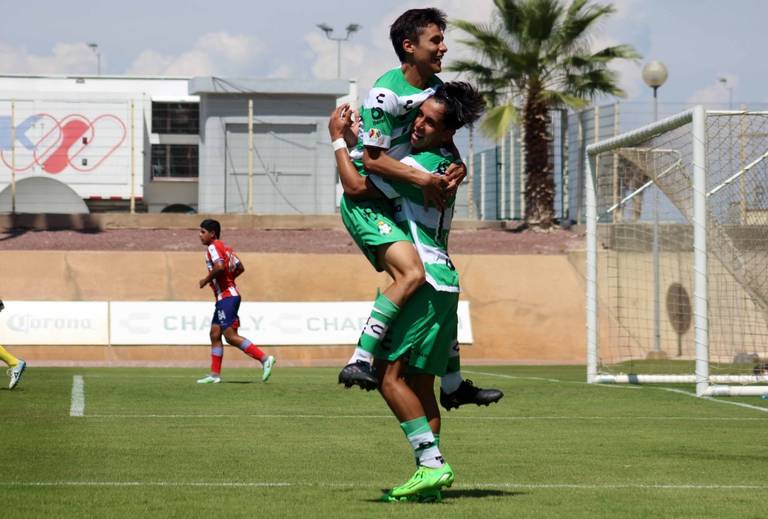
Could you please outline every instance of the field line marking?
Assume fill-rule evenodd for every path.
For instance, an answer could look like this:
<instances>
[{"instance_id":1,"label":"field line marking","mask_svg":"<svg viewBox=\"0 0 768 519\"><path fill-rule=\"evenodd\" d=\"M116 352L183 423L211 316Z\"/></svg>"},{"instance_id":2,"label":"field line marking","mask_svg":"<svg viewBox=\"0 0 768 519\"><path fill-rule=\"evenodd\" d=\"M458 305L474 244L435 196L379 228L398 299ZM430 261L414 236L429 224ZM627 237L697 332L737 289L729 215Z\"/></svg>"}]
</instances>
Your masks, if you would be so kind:
<instances>
[{"instance_id":1,"label":"field line marking","mask_svg":"<svg viewBox=\"0 0 768 519\"><path fill-rule=\"evenodd\" d=\"M443 416L449 420L490 421L534 421L538 420L561 421L590 421L623 420L680 421L766 421L768 418L746 417L712 417L690 416L628 416L624 417L608 416L483 416L473 415L471 416ZM264 419L324 419L331 420L362 419L380 419L391 420L393 416L387 415L316 415L300 414L296 415L284 414L89 414L87 418L92 419L142 419L147 418L170 419L223 419L230 418L241 419L245 418Z\"/></svg>"},{"instance_id":2,"label":"field line marking","mask_svg":"<svg viewBox=\"0 0 768 519\"><path fill-rule=\"evenodd\" d=\"M146 481L33 481L26 482L12 481L10 482L0 482L0 487L188 487L232 488L249 487L273 488L290 487L347 488L368 488L375 485L362 484L358 482L242 482L236 481L220 482ZM744 484L666 484L662 483L652 484L636 483L596 484L547 483L497 482L465 482L452 487L465 489L480 488L508 488L541 489L612 490L768 490L768 485Z\"/></svg>"},{"instance_id":3,"label":"field line marking","mask_svg":"<svg viewBox=\"0 0 768 519\"><path fill-rule=\"evenodd\" d=\"M703 398L703 399L718 403L732 405L758 411L768 413L768 408L753 405L740 402L737 402L709 397L699 397L693 392L672 388L659 388L661 387L652 389L661 390L693 397L696 398Z\"/></svg>"},{"instance_id":4,"label":"field line marking","mask_svg":"<svg viewBox=\"0 0 768 519\"><path fill-rule=\"evenodd\" d=\"M74 375L73 377L70 412L70 416L75 417L83 417L85 408L85 397L84 380L81 375Z\"/></svg>"},{"instance_id":5,"label":"field line marking","mask_svg":"<svg viewBox=\"0 0 768 519\"><path fill-rule=\"evenodd\" d=\"M590 385L582 381L573 381L550 378L530 376L519 376L502 374L490 372L483 372L471 370L462 370L462 372L474 375L482 375L508 379L525 380L542 381L563 384L567 384ZM619 389L643 389L637 385L611 384L594 384L593 387L597 387Z\"/></svg>"}]
</instances>

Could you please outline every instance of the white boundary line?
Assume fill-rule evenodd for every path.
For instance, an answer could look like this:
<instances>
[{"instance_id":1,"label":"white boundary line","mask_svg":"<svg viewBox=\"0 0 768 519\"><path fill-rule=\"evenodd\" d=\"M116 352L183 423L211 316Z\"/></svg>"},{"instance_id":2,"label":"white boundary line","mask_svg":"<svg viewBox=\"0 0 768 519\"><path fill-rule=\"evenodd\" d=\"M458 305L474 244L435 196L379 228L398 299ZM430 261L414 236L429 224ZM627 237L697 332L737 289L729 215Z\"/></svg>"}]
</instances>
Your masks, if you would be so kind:
<instances>
[{"instance_id":1,"label":"white boundary line","mask_svg":"<svg viewBox=\"0 0 768 519\"><path fill-rule=\"evenodd\" d=\"M443 415L443 419L462 421L607 421L624 419L629 420L670 421L746 421L767 421L768 417L712 417L690 416L628 416L624 417L608 416L484 416L480 415L464 416L449 416ZM298 414L293 415L283 414L88 414L87 419L229 419L309 419L342 420L365 419L375 419L392 420L393 416L383 415L320 415Z\"/></svg>"},{"instance_id":2,"label":"white boundary line","mask_svg":"<svg viewBox=\"0 0 768 519\"><path fill-rule=\"evenodd\" d=\"M768 413L768 407L757 406L740 402L735 402L731 400L724 400L711 397L698 397L695 393L679 389L672 388L645 386L639 386L635 385L626 387L633 387L639 389L646 389L659 390L693 397L699 399L722 404L731 405L761 412ZM563 381L555 379L550 379L535 377L523 377L500 374L488 372L480 372L464 370L465 373L475 374L510 379L525 379L554 382L555 383L569 383L588 384L585 382ZM625 386L608 385L596 384L595 387L625 387Z\"/></svg>"},{"instance_id":3,"label":"white boundary line","mask_svg":"<svg viewBox=\"0 0 768 519\"><path fill-rule=\"evenodd\" d=\"M85 408L85 399L84 380L81 375L74 375L73 377L71 399L70 416L75 417L83 417Z\"/></svg>"},{"instance_id":4,"label":"white boundary line","mask_svg":"<svg viewBox=\"0 0 768 519\"><path fill-rule=\"evenodd\" d=\"M240 482L236 481L212 482L154 481L33 481L26 482L19 481L15 482L0 482L0 487L158 487L193 487L226 488L259 487L263 488L300 487L335 488L347 488L368 489L371 485L363 485L359 483L331 482L320 483L298 482ZM663 483L651 484L636 483L614 484L581 484L559 483L544 484L509 482L465 482L452 488L470 489L475 488L516 488L550 490L554 489L597 490L707 490L768 490L768 485L710 484L667 484Z\"/></svg>"},{"instance_id":5,"label":"white boundary line","mask_svg":"<svg viewBox=\"0 0 768 519\"><path fill-rule=\"evenodd\" d=\"M744 403L727 400L721 400L711 397L698 397L695 393L679 389L658 387L652 389L655 389L684 395L696 398L700 398L706 400L723 404L728 404L762 412L768 413L768 407L762 407Z\"/></svg>"}]
</instances>

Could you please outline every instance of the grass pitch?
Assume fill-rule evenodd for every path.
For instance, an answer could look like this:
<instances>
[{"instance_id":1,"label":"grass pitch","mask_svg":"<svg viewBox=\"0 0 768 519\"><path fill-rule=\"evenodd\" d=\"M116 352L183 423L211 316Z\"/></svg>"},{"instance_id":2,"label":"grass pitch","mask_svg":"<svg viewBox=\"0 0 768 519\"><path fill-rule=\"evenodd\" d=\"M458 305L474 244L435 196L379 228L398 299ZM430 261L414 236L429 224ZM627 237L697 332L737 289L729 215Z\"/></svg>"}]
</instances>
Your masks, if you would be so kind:
<instances>
[{"instance_id":1,"label":"grass pitch","mask_svg":"<svg viewBox=\"0 0 768 519\"><path fill-rule=\"evenodd\" d=\"M765 517L768 402L757 398L701 399L690 397L691 388L587 386L583 367L464 367L464 375L483 387L498 387L506 393L503 401L490 407L467 406L444 414L441 449L456 472L456 482L439 504L378 503L382 490L405 481L414 469L410 448L382 399L375 393L343 389L334 382L338 369L278 368L269 383L261 384L258 370L225 369L223 384L203 386L194 383L202 370L174 369L63 369L30 367L16 391L0 390L0 488L3 517L108 517L112 518L161 517L491 517ZM72 399L73 377L82 376L84 391L83 417Z\"/></svg>"}]
</instances>

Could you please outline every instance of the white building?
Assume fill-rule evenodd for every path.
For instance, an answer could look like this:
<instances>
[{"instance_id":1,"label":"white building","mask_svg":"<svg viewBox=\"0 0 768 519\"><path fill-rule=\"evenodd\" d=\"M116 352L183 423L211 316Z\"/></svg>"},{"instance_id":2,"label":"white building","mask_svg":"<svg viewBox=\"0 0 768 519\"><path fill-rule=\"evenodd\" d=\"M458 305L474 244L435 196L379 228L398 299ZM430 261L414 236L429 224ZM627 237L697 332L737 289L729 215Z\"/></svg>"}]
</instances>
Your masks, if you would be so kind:
<instances>
[{"instance_id":1,"label":"white building","mask_svg":"<svg viewBox=\"0 0 768 519\"><path fill-rule=\"evenodd\" d=\"M335 167L325 128L328 115L341 99L356 98L355 82L244 79L93 76L0 76L0 212L35 213L73 213L120 210L237 213L323 214L335 212ZM254 110L249 125L249 99ZM248 146L249 127L254 146Z\"/></svg>"}]
</instances>

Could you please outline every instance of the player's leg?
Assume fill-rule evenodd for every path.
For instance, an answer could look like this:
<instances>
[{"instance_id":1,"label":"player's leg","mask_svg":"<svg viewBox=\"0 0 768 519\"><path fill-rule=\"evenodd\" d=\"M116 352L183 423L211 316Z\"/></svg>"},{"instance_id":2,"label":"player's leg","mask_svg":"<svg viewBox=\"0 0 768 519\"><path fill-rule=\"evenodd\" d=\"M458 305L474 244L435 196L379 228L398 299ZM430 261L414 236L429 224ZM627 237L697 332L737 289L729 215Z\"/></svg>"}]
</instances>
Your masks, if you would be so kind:
<instances>
[{"instance_id":1,"label":"player's leg","mask_svg":"<svg viewBox=\"0 0 768 519\"><path fill-rule=\"evenodd\" d=\"M210 384L219 383L221 380L221 369L223 357L223 344L221 339L222 335L221 328L217 322L212 322L209 335L211 346L211 369L209 375L197 380L197 384ZM214 321L217 319L214 315Z\"/></svg>"},{"instance_id":2,"label":"player's leg","mask_svg":"<svg viewBox=\"0 0 768 519\"><path fill-rule=\"evenodd\" d=\"M222 326L224 337L228 344L238 347L245 354L259 361L262 365L262 380L265 382L270 378L272 369L276 362L274 356L268 355L248 339L238 334L239 322L238 314L240 303L240 297L233 297L222 300L220 305L223 312L221 315Z\"/></svg>"},{"instance_id":3,"label":"player's leg","mask_svg":"<svg viewBox=\"0 0 768 519\"><path fill-rule=\"evenodd\" d=\"M8 374L10 379L9 384L9 389L13 389L20 381L22 375L26 367L26 362L22 359L18 359L4 348L5 347L0 346L0 359L9 367Z\"/></svg>"},{"instance_id":4,"label":"player's leg","mask_svg":"<svg viewBox=\"0 0 768 519\"><path fill-rule=\"evenodd\" d=\"M450 349L448 363L445 375L441 378L440 403L448 412L453 408L457 408L465 404L488 405L499 401L503 396L503 392L494 388L485 389L475 386L471 379L464 380L461 375L460 348L458 341L454 340Z\"/></svg>"},{"instance_id":5,"label":"player's leg","mask_svg":"<svg viewBox=\"0 0 768 519\"><path fill-rule=\"evenodd\" d=\"M383 293L378 295L362 332L356 348L348 362L339 375L339 382L348 387L356 384L367 390L375 389L377 383L371 367L372 353L406 300L424 281L424 269L407 235L394 222L390 202L385 200L373 200L355 201L343 196L340 211L344 225L362 251L377 271L386 270L394 280L392 285L388 286Z\"/></svg>"},{"instance_id":6,"label":"player's leg","mask_svg":"<svg viewBox=\"0 0 768 519\"><path fill-rule=\"evenodd\" d=\"M407 482L390 490L381 499L388 501L411 500L438 500L440 487L452 485L454 477L451 468L444 460L434 435L433 426L439 430L439 411L432 395L432 402L424 395L429 387L433 392L434 373L421 372L414 377L404 378L406 371L412 369L413 358L421 358L424 352L429 357L429 351L420 349L422 344L432 342L439 326L435 326L434 314L431 310L430 292L424 287L411 297L385 339L375 350L375 359L376 372L379 378L379 390L390 408L398 419L404 433L412 448L417 464L417 470Z\"/></svg>"}]
</instances>

